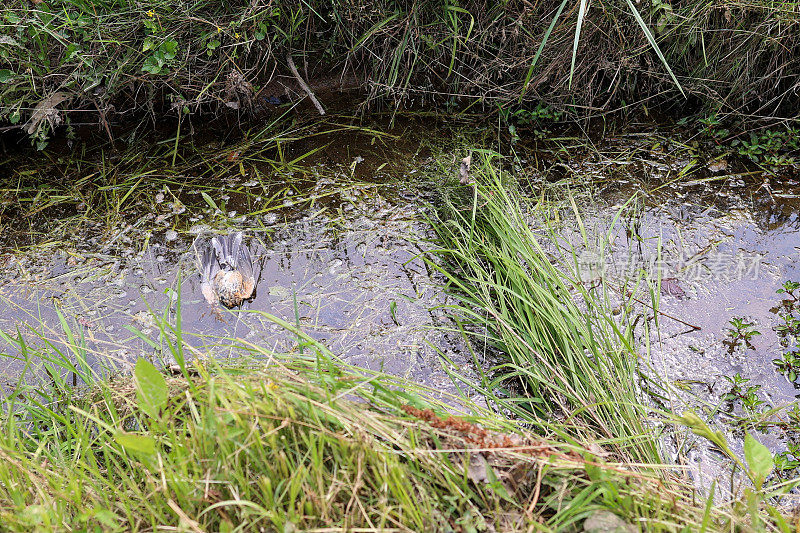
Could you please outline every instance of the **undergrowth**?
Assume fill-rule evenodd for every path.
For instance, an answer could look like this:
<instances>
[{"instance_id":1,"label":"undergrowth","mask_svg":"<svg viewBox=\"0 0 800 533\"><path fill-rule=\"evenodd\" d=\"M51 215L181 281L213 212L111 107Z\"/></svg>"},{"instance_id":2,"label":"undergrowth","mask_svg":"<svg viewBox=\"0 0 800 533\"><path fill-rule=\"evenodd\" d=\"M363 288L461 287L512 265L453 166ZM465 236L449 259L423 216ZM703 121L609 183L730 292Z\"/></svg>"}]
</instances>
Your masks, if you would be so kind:
<instances>
[{"instance_id":1,"label":"undergrowth","mask_svg":"<svg viewBox=\"0 0 800 533\"><path fill-rule=\"evenodd\" d=\"M795 2L671 2L549 1L536 3L480 0L407 2L398 0L337 2L287 0L225 3L164 0L146 2L53 0L40 2L7 3L0 11L0 115L8 124L5 129L21 128L40 143L59 125L86 116L104 125L130 115L181 117L222 110L244 112L267 108L289 95L296 99L306 96L291 71L290 56L311 84L322 88L361 87L368 100L379 99L397 105L432 104L444 109L483 106L534 110L542 102L579 117L598 115L639 103L646 108L661 104L685 109L686 101L720 115L747 115L750 120L795 117L798 102L794 84L800 71L798 15Z\"/></svg>"}]
</instances>

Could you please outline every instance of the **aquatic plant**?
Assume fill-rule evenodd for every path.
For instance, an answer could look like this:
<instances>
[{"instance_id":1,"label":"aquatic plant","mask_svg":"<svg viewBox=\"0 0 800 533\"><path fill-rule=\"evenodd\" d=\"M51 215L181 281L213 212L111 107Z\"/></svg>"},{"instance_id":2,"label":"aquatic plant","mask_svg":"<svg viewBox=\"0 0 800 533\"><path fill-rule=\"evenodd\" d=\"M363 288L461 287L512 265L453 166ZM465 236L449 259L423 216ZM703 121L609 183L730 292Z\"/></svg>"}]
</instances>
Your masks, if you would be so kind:
<instances>
[{"instance_id":1,"label":"aquatic plant","mask_svg":"<svg viewBox=\"0 0 800 533\"><path fill-rule=\"evenodd\" d=\"M784 479L790 479L798 477L800 473L800 443L796 442L787 442L787 451L775 454L775 469L777 474Z\"/></svg>"},{"instance_id":2,"label":"aquatic plant","mask_svg":"<svg viewBox=\"0 0 800 533\"><path fill-rule=\"evenodd\" d=\"M743 408L751 414L754 414L760 406L766 403L759 397L760 385L746 385L752 380L749 378L745 378L738 372L732 376L721 376L732 385L729 390L722 396L723 400L730 402L732 408L738 401Z\"/></svg>"},{"instance_id":3,"label":"aquatic plant","mask_svg":"<svg viewBox=\"0 0 800 533\"><path fill-rule=\"evenodd\" d=\"M478 186L451 190L437 204L437 215L433 222L441 247L431 265L447 277L448 289L459 303L450 310L475 348L476 367L484 367L487 359L495 363L475 386L502 411L506 410L542 429L591 439L634 461L659 462L658 445L645 420L647 411L633 383L639 380L631 324L614 316L602 295L580 281L571 270L578 265L578 252L567 250L556 265L546 251L559 241L554 233L547 236L547 219L532 219L495 163L497 154L485 153L471 167ZM544 240L531 226L533 220L544 225ZM553 418L561 422L554 428Z\"/></svg>"},{"instance_id":4,"label":"aquatic plant","mask_svg":"<svg viewBox=\"0 0 800 533\"><path fill-rule=\"evenodd\" d=\"M781 288L777 289L776 294L784 294L791 298L794 301L798 301L798 297L795 293L800 287L800 282L790 280L784 282Z\"/></svg>"},{"instance_id":5,"label":"aquatic plant","mask_svg":"<svg viewBox=\"0 0 800 533\"><path fill-rule=\"evenodd\" d=\"M755 327L755 322L748 322L744 317L734 317L728 321L731 326L727 331L728 336L731 337L731 349L735 348L741 341L749 348L754 349L750 341L753 337L762 335Z\"/></svg>"},{"instance_id":6,"label":"aquatic plant","mask_svg":"<svg viewBox=\"0 0 800 533\"><path fill-rule=\"evenodd\" d=\"M779 371L786 376L789 381L796 382L800 373L800 352L795 351L791 351L783 354L781 358L777 358L772 361Z\"/></svg>"},{"instance_id":7,"label":"aquatic plant","mask_svg":"<svg viewBox=\"0 0 800 533\"><path fill-rule=\"evenodd\" d=\"M691 410L679 416L645 406L649 394L658 399L658 383L641 376L634 332L637 322L627 311L614 313L603 277L588 283L581 279L576 245L563 242L547 215L551 210L517 195L513 177L500 171L497 154L483 151L479 160L473 152L471 183L466 186L453 185L436 204L434 223L441 248L430 264L446 277L448 288L457 302L448 309L471 344L478 369L492 363L471 386L481 392L500 413L508 412L523 421L566 438L593 439L608 455L648 464L661 463L658 434L650 429L661 418L688 429L721 449L747 476L753 486L744 489L745 499L750 502L752 524L790 531L791 527L783 518L765 520L756 510L762 503L767 506L800 482L797 478L785 481L774 478L774 455L747 432L744 437L744 460L731 450L722 432L714 430ZM726 399L740 404L748 416L748 426L766 414L758 385L747 385L749 378L735 375ZM582 240L580 247L592 248L579 214L573 212ZM455 371L455 377L469 381ZM638 339L648 339L646 331Z\"/></svg>"},{"instance_id":8,"label":"aquatic plant","mask_svg":"<svg viewBox=\"0 0 800 533\"><path fill-rule=\"evenodd\" d=\"M730 145L735 148L739 155L746 157L755 163L770 167L785 167L794 166L797 162L794 156L789 154L797 154L800 150L800 127L787 126L780 129L767 129L757 132L750 132L747 139L734 139Z\"/></svg>"}]
</instances>

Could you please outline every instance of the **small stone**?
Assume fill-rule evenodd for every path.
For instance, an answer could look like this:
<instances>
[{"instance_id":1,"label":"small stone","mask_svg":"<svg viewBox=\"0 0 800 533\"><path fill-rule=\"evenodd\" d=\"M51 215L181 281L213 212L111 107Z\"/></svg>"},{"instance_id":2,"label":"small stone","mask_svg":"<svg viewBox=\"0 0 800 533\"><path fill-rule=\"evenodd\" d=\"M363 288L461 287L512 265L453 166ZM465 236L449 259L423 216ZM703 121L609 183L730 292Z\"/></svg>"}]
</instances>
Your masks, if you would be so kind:
<instances>
[{"instance_id":1,"label":"small stone","mask_svg":"<svg viewBox=\"0 0 800 533\"><path fill-rule=\"evenodd\" d=\"M637 533L638 529L626 522L621 518L612 512L605 510L600 510L595 512L585 520L583 525L585 533Z\"/></svg>"}]
</instances>

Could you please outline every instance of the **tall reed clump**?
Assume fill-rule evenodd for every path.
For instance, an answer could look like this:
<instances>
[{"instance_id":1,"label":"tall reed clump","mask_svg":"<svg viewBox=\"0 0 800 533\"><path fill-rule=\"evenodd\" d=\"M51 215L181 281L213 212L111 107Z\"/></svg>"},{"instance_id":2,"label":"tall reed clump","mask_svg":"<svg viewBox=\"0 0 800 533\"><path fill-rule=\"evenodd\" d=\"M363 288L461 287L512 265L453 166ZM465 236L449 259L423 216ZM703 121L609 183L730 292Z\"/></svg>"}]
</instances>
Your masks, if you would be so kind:
<instances>
[{"instance_id":1,"label":"tall reed clump","mask_svg":"<svg viewBox=\"0 0 800 533\"><path fill-rule=\"evenodd\" d=\"M155 316L163 333L174 340L167 347L179 364L181 376L166 376L144 359L137 361L133 375L104 376L86 363L79 335L60 340L73 348L60 350L55 342L30 344L21 336L3 335L3 353L26 361L26 376L0 403L0 521L6 531L137 531L144 530L231 531L546 531L578 530L588 520L625 527L631 522L649 531L697 530L704 525L722 528L729 518L709 506L705 511L691 502L691 491L680 485L664 486L662 480L605 460L593 447L565 443L523 432L515 423L466 403L467 418L449 418L458 407L432 401L422 387L390 376L347 367L302 332L279 320L275 321L296 333L306 355L278 356L253 345L235 341L242 359L222 366L212 359L183 361L178 328ZM36 380L33 372L44 363L49 379ZM84 387L70 386L73 373Z\"/></svg>"},{"instance_id":2,"label":"tall reed clump","mask_svg":"<svg viewBox=\"0 0 800 533\"><path fill-rule=\"evenodd\" d=\"M484 350L497 365L483 375L479 386L499 407L542 428L585 441L594 441L623 458L642 463L661 463L657 439L647 420L648 411L637 391L637 356L631 327L613 314L603 301L573 274L578 261L576 250L563 251L547 227L547 218L533 218L530 207L513 194L514 184L505 182L492 156L483 156L473 169L474 186L453 190L444 197L433 224L441 246L431 264L446 276L449 289L458 301L451 311L471 338L477 351ZM545 223L544 227L532 228L535 220ZM507 391L509 381L518 388Z\"/></svg>"}]
</instances>

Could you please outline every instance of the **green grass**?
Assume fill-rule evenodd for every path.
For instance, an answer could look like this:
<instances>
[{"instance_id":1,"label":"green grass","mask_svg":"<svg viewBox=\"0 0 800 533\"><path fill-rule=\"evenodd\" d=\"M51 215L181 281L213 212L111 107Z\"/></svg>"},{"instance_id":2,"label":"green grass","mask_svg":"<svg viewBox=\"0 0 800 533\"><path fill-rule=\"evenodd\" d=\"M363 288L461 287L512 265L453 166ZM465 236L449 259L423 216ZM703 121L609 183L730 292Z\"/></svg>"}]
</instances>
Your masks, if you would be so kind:
<instances>
[{"instance_id":1,"label":"green grass","mask_svg":"<svg viewBox=\"0 0 800 533\"><path fill-rule=\"evenodd\" d=\"M473 175L481 185L454 191L444 199L434 224L442 248L436 252L443 264L431 263L446 275L451 290L460 303L452 311L479 346L487 346L490 359L500 354L496 366L483 375L481 389L494 398L498 405L543 428L552 428L554 416L575 435L592 440L638 462L660 463L656 436L647 420L648 411L633 384L638 381L638 357L632 324L613 316L601 294L594 290L591 279L584 282L573 275L579 262L578 252L570 249L565 256L545 217L537 217L534 210L521 206L512 182L505 183L492 156L483 154L474 162ZM504 389L512 379L520 385L517 394Z\"/></svg>"},{"instance_id":2,"label":"green grass","mask_svg":"<svg viewBox=\"0 0 800 533\"><path fill-rule=\"evenodd\" d=\"M575 529L599 511L609 511L649 531L696 530L704 520L717 527L729 519L715 508L705 511L691 501L691 490L678 482L666 487L660 478L603 457L587 443L566 442L523 431L516 423L453 397L451 406L432 400L422 387L385 375L347 367L300 331L294 330L304 345L306 356L278 356L251 345L239 344L240 361L224 365L202 358L182 365L182 376L163 376L147 361L138 360L134 375L100 375L82 363L79 336L65 342L78 344L69 352L58 352L50 344L27 344L21 338L5 337L7 349L24 353L30 367L26 378L4 398L0 434L0 515L4 530L149 530L176 527L183 530L248 531L258 528L279 531L489 531L557 531ZM181 362L181 335L176 325L161 324L175 338L169 349ZM47 359L50 379L36 380L33 371ZM87 384L80 388L70 387L71 371Z\"/></svg>"}]
</instances>

